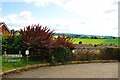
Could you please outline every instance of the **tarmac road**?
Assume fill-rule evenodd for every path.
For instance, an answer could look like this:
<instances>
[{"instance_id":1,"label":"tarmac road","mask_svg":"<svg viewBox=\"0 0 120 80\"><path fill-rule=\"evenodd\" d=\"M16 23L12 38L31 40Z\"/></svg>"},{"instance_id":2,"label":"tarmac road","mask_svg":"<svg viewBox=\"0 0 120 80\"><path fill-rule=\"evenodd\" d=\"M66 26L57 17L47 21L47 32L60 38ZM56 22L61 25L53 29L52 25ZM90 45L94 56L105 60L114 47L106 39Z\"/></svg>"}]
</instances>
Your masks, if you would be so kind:
<instances>
[{"instance_id":1,"label":"tarmac road","mask_svg":"<svg viewBox=\"0 0 120 80\"><path fill-rule=\"evenodd\" d=\"M9 78L118 78L118 64L117 62L115 63L97 63L81 64L75 64L67 65L57 66L43 67L35 69L34 69L27 71L15 74L14 76L9 76Z\"/></svg>"}]
</instances>

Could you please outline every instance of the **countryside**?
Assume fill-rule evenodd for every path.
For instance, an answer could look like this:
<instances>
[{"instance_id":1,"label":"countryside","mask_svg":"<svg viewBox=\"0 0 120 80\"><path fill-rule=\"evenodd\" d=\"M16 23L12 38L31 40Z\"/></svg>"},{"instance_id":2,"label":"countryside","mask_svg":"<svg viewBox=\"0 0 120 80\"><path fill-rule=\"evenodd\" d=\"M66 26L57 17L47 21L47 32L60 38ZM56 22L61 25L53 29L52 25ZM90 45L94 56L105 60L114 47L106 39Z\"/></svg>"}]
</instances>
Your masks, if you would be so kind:
<instances>
[{"instance_id":1,"label":"countryside","mask_svg":"<svg viewBox=\"0 0 120 80\"><path fill-rule=\"evenodd\" d=\"M63 0L50 0L40 1L34 0L28 1L30 0L25 0L22 2L8 2L2 2L2 7L0 7L0 12L4 13L0 17L0 54L1 52L0 61L0 68L1 80L22 80L26 79L28 80L37 79L41 80L42 79L53 79L77 78L81 80L83 79L87 80L92 79L94 80L98 78L109 80L112 79L116 80L120 77L119 72L120 50L120 38L118 34L118 28L115 13L117 13L116 5L117 1L112 0L104 2L98 0L91 2L93 0L85 0L87 1L79 0L69 0L71 1Z\"/></svg>"}]
</instances>

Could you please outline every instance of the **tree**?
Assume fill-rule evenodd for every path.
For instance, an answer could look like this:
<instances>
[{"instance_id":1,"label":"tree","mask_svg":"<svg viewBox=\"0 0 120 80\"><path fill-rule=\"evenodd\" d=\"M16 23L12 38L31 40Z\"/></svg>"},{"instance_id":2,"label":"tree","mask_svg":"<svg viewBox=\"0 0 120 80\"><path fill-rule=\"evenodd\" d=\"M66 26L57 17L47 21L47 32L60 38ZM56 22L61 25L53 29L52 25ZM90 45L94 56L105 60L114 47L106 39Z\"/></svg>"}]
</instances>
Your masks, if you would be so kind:
<instances>
[{"instance_id":1,"label":"tree","mask_svg":"<svg viewBox=\"0 0 120 80\"><path fill-rule=\"evenodd\" d=\"M67 47L71 49L74 48L73 43L74 42L73 38L67 37L63 35L64 36L58 36L56 39L55 37L52 43L53 46L56 47Z\"/></svg>"},{"instance_id":2,"label":"tree","mask_svg":"<svg viewBox=\"0 0 120 80\"><path fill-rule=\"evenodd\" d=\"M96 36L94 36L94 39L98 39L98 37Z\"/></svg>"},{"instance_id":3,"label":"tree","mask_svg":"<svg viewBox=\"0 0 120 80\"><path fill-rule=\"evenodd\" d=\"M25 49L29 49L30 51L30 57L34 58L35 59L48 59L50 51L50 46L52 45L51 40L53 36L53 29L52 32L49 28L45 27L42 27L42 26L38 24L39 25L33 25L26 27L26 30L25 27L23 31L21 28L20 34L21 32L22 40L22 44Z\"/></svg>"},{"instance_id":4,"label":"tree","mask_svg":"<svg viewBox=\"0 0 120 80\"><path fill-rule=\"evenodd\" d=\"M79 41L79 44L82 44L82 41Z\"/></svg>"},{"instance_id":5,"label":"tree","mask_svg":"<svg viewBox=\"0 0 120 80\"><path fill-rule=\"evenodd\" d=\"M12 36L3 36L2 39L2 49L4 53L5 49L9 55L9 53L12 54L18 54L18 51L22 49L21 38L21 36L16 36L15 38Z\"/></svg>"}]
</instances>

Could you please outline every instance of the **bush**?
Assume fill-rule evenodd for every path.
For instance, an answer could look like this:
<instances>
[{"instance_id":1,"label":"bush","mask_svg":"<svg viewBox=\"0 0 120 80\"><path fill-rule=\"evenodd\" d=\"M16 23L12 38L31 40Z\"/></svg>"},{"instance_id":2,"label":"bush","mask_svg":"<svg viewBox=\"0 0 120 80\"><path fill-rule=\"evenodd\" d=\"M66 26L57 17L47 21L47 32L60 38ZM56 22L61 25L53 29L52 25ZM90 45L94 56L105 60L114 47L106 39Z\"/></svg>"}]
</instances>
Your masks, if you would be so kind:
<instances>
[{"instance_id":1,"label":"bush","mask_svg":"<svg viewBox=\"0 0 120 80\"><path fill-rule=\"evenodd\" d=\"M45 27L42 27L42 26L38 24L39 25L33 25L26 27L26 30L25 27L23 31L21 28L21 32L20 32L22 36L22 44L25 49L29 49L30 51L30 57L35 60L35 59L40 60L42 59L47 60L50 52L51 48L50 48L52 44L51 41L51 40L53 36L53 30L52 32L49 28Z\"/></svg>"},{"instance_id":2,"label":"bush","mask_svg":"<svg viewBox=\"0 0 120 80\"><path fill-rule=\"evenodd\" d=\"M72 59L72 51L67 47L56 47L58 48L54 48L54 50L52 52L50 57L51 59L50 63L53 64L60 63L65 64L71 61Z\"/></svg>"},{"instance_id":3,"label":"bush","mask_svg":"<svg viewBox=\"0 0 120 80\"><path fill-rule=\"evenodd\" d=\"M97 47L97 44L94 44L94 47Z\"/></svg>"},{"instance_id":4,"label":"bush","mask_svg":"<svg viewBox=\"0 0 120 80\"><path fill-rule=\"evenodd\" d=\"M105 48L101 50L100 55L99 54L100 59L107 60L120 60L120 48Z\"/></svg>"},{"instance_id":5,"label":"bush","mask_svg":"<svg viewBox=\"0 0 120 80\"><path fill-rule=\"evenodd\" d=\"M2 37L2 51L4 52L6 50L8 54L18 54L19 50L23 50L22 49L21 36L15 36L17 37L9 36L6 36Z\"/></svg>"},{"instance_id":6,"label":"bush","mask_svg":"<svg viewBox=\"0 0 120 80\"><path fill-rule=\"evenodd\" d=\"M95 60L96 58L96 54L92 52L83 52L78 50L76 54L73 54L73 60L76 61L83 61L87 60L90 61L91 60Z\"/></svg>"}]
</instances>

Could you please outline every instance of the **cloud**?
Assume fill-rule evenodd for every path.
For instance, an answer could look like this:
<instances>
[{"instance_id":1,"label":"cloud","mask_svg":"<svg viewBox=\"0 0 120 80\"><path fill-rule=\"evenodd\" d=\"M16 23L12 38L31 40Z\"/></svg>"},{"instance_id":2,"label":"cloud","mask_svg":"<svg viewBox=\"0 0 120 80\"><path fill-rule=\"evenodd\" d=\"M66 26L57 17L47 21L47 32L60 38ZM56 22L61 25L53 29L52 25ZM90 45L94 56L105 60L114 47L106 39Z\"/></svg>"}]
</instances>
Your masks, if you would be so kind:
<instances>
[{"instance_id":1,"label":"cloud","mask_svg":"<svg viewBox=\"0 0 120 80\"><path fill-rule=\"evenodd\" d=\"M72 0L23 0L28 3L31 3L36 4L34 5L41 7L39 6L45 7L49 5L51 3L55 4L59 6L62 6L66 4Z\"/></svg>"},{"instance_id":2,"label":"cloud","mask_svg":"<svg viewBox=\"0 0 120 80\"><path fill-rule=\"evenodd\" d=\"M106 13L110 13L118 11L115 9L110 9L112 10L108 10L104 11Z\"/></svg>"},{"instance_id":3,"label":"cloud","mask_svg":"<svg viewBox=\"0 0 120 80\"><path fill-rule=\"evenodd\" d=\"M1 0L1 2L24 2L24 0Z\"/></svg>"},{"instance_id":4,"label":"cloud","mask_svg":"<svg viewBox=\"0 0 120 80\"><path fill-rule=\"evenodd\" d=\"M40 24L44 26L48 26L50 29L55 30L55 32L73 33L80 34L91 34L104 35L108 35L117 36L118 34L117 30L116 29L117 23L117 19L112 19L114 20L108 18L108 20L106 20L101 17L101 19L95 19L97 20L91 19L92 20L87 20L84 22L76 19L66 18L54 18L42 19L38 19L34 18L31 12L29 11L23 11L19 14L10 14L2 18L0 18L0 21L4 21L8 26L10 29L14 29L17 30L22 29L27 26L29 25L36 24L40 23ZM116 15L115 12L114 15ZM106 16L107 18L107 13Z\"/></svg>"},{"instance_id":5,"label":"cloud","mask_svg":"<svg viewBox=\"0 0 120 80\"><path fill-rule=\"evenodd\" d=\"M79 13L80 11L82 13L87 11L88 12L89 12L88 8L89 10L90 8L91 12L99 11L103 10L101 11L108 9L112 8L110 7L117 4L119 0L103 0L105 1L99 0L23 0L28 3L32 3L38 6L46 6L52 3L57 5L58 6L63 8L64 9L71 11L75 11Z\"/></svg>"},{"instance_id":6,"label":"cloud","mask_svg":"<svg viewBox=\"0 0 120 80\"><path fill-rule=\"evenodd\" d=\"M27 1L30 3L32 3L40 7L42 6L43 7L49 7L47 6L51 4L51 3L56 5L57 6L58 6L67 11L77 14L81 17L81 16L85 19L84 22L85 23L87 24L83 24L87 26L85 27L90 29L89 27L93 28L90 30L95 29L96 29L96 32L95 33L99 34L97 33L98 29L97 31L98 28L100 32L101 31L106 30L104 32L104 33L108 33L106 32L107 28L109 32L113 32L112 31L112 28L115 27L117 27L118 21L117 22L118 18L117 20L118 16L117 17L118 13L118 4L117 6L118 1L120 1L120 0L44 0L45 1L41 0L24 0ZM88 32L90 33L90 31L85 31ZM111 33L108 34L112 35ZM101 32L99 33L102 34ZM111 28L111 31L110 30Z\"/></svg>"},{"instance_id":7,"label":"cloud","mask_svg":"<svg viewBox=\"0 0 120 80\"><path fill-rule=\"evenodd\" d=\"M20 27L24 27L23 26L25 27L28 23L30 23L32 19L32 14L28 11L24 11L19 14L10 14L4 17L0 18L0 20L4 22L9 25L11 29L17 29L15 30L20 29Z\"/></svg>"},{"instance_id":8,"label":"cloud","mask_svg":"<svg viewBox=\"0 0 120 80\"><path fill-rule=\"evenodd\" d=\"M28 25L35 24L39 23L44 26L48 26L51 29L55 30L57 32L73 33L82 34L91 34L104 35L108 35L117 36L118 34L118 30L116 29L118 25L118 14L117 10L118 7L116 3L119 1L117 0L23 0L26 1L28 3L33 3L35 6L40 7L49 7L49 5L54 4L59 7L69 12L71 12L77 14L81 17L81 16L85 19L83 20L79 19L75 19L69 18L69 19L64 17L56 18L53 15L53 18L43 19L38 19L34 18L31 12L29 11L23 11L19 14L10 14L2 19L8 24L12 24L12 28L16 29L20 28L19 29L24 27ZM14 25L17 26L19 27L14 27Z\"/></svg>"},{"instance_id":9,"label":"cloud","mask_svg":"<svg viewBox=\"0 0 120 80\"><path fill-rule=\"evenodd\" d=\"M10 14L4 17L0 18L0 21L4 21L8 26L11 30L12 29L18 30L22 28L22 29L27 26L30 25L34 24L38 24L38 23L44 26L47 26L51 29L56 31L57 32L64 32L69 33L69 31L71 31L70 33L75 32L73 33L77 33L79 32L75 30L79 30L81 25L82 28L82 26L84 22L83 22L79 20L74 19L60 18L54 18L42 19L38 19L34 18L30 11L23 11L19 14ZM74 30L73 28L74 26Z\"/></svg>"}]
</instances>

